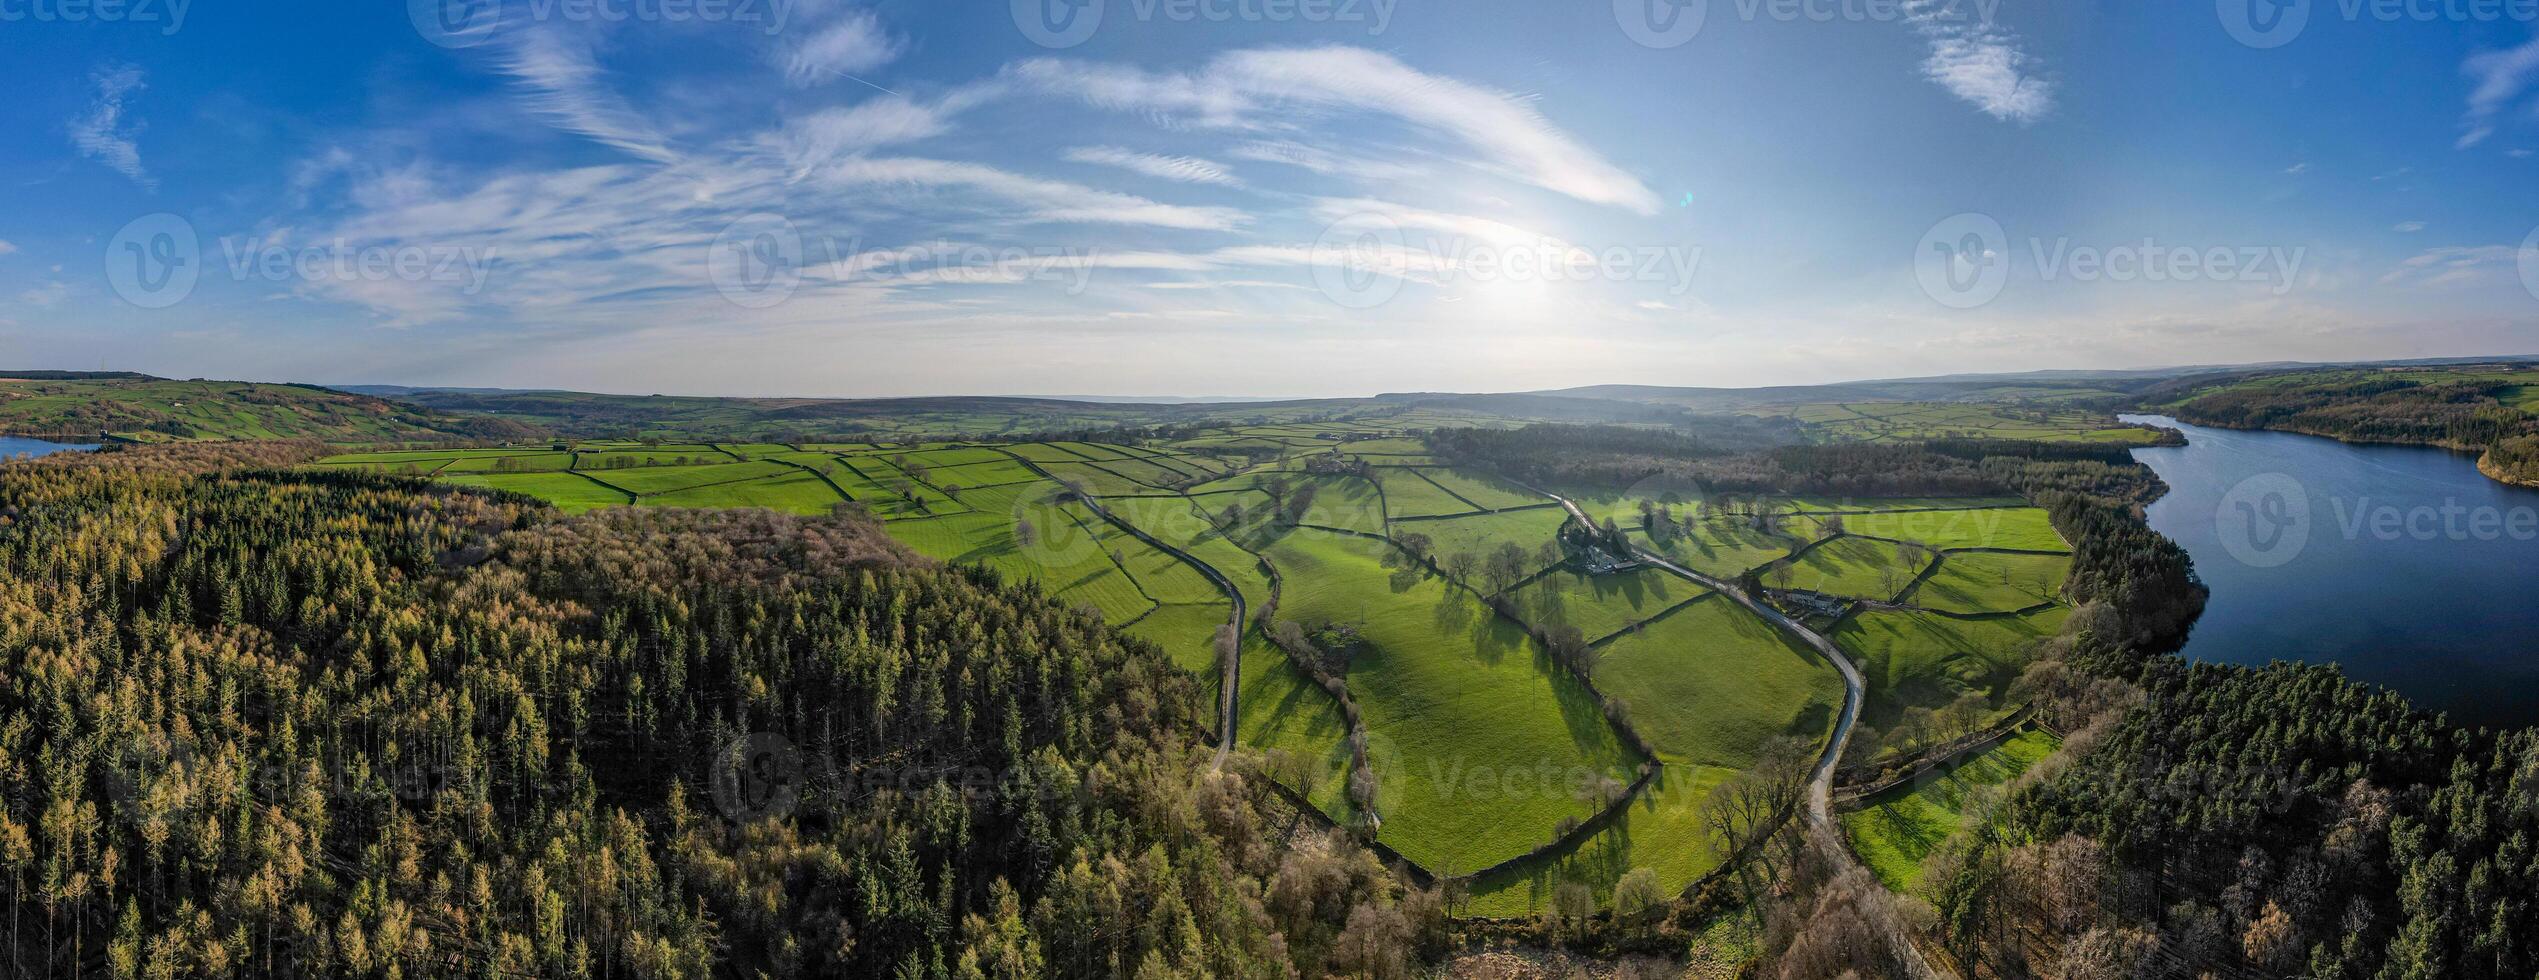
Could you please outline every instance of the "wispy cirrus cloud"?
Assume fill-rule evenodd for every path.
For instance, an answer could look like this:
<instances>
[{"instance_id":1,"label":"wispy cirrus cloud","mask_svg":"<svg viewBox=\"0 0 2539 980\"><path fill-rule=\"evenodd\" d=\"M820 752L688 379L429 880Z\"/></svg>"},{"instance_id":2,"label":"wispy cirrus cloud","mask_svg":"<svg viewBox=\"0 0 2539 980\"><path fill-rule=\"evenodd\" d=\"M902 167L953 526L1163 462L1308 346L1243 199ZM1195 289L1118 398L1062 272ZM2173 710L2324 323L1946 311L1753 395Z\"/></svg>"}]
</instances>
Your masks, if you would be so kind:
<instances>
[{"instance_id":1,"label":"wispy cirrus cloud","mask_svg":"<svg viewBox=\"0 0 2539 980\"><path fill-rule=\"evenodd\" d=\"M870 11L849 11L837 20L812 31L804 40L785 49L782 64L789 81L796 86L811 86L838 76L863 82L859 76L896 61L904 45L887 31L877 16Z\"/></svg>"},{"instance_id":2,"label":"wispy cirrus cloud","mask_svg":"<svg viewBox=\"0 0 2539 980\"><path fill-rule=\"evenodd\" d=\"M883 96L852 106L827 108L785 124L786 150L797 179L838 157L933 138L950 129L949 113L943 106L921 105L902 96Z\"/></svg>"},{"instance_id":3,"label":"wispy cirrus cloud","mask_svg":"<svg viewBox=\"0 0 2539 980\"><path fill-rule=\"evenodd\" d=\"M2382 285L2428 287L2440 287L2476 282L2507 273L2518 262L2519 252L2514 247L2497 245L2468 247L2454 246L2429 249L2405 260L2379 280Z\"/></svg>"},{"instance_id":4,"label":"wispy cirrus cloud","mask_svg":"<svg viewBox=\"0 0 2539 980\"><path fill-rule=\"evenodd\" d=\"M2037 74L2038 62L2022 48L2016 35L1971 12L1976 9L1954 0L1906 0L1906 19L1927 42L1931 50L1922 67L1926 78L1995 119L2026 124L2050 114L2055 104L2053 83Z\"/></svg>"},{"instance_id":5,"label":"wispy cirrus cloud","mask_svg":"<svg viewBox=\"0 0 2539 980\"><path fill-rule=\"evenodd\" d=\"M2498 118L2529 91L2534 81L2539 81L2539 37L2509 50L2483 52L2466 59L2461 70L2476 83L2468 99L2467 111L2462 123L2463 134L2455 144L2456 148L2465 150L2478 146L2494 135Z\"/></svg>"},{"instance_id":6,"label":"wispy cirrus cloud","mask_svg":"<svg viewBox=\"0 0 2539 980\"><path fill-rule=\"evenodd\" d=\"M560 30L525 28L513 32L499 67L523 89L525 106L558 127L657 164L676 162L679 156L655 127L603 84L604 75L587 38Z\"/></svg>"},{"instance_id":7,"label":"wispy cirrus cloud","mask_svg":"<svg viewBox=\"0 0 2539 980\"><path fill-rule=\"evenodd\" d=\"M822 168L814 179L836 186L902 185L922 189L952 188L971 191L1023 206L1032 220L1048 222L1139 225L1196 230L1231 230L1248 220L1242 212L1230 208L1169 205L1132 195L1017 174L984 164L919 158L881 158L851 157Z\"/></svg>"},{"instance_id":8,"label":"wispy cirrus cloud","mask_svg":"<svg viewBox=\"0 0 2539 980\"><path fill-rule=\"evenodd\" d=\"M72 142L83 154L132 180L147 190L155 191L158 185L142 164L137 145L140 124L126 120L126 100L147 88L142 69L129 65L100 69L91 77L98 93L86 112L72 121L70 131Z\"/></svg>"},{"instance_id":9,"label":"wispy cirrus cloud","mask_svg":"<svg viewBox=\"0 0 2539 980\"><path fill-rule=\"evenodd\" d=\"M1387 54L1351 47L1262 49L1225 53L1196 74L1164 74L1124 66L1042 59L1021 63L1008 73L1036 89L1073 97L1097 106L1183 118L1202 126L1263 128L1273 116L1306 110L1387 116L1462 144L1476 165L1579 200L1653 215L1659 210L1660 200L1646 185L1547 120L1528 102L1518 96L1415 70Z\"/></svg>"},{"instance_id":10,"label":"wispy cirrus cloud","mask_svg":"<svg viewBox=\"0 0 2539 980\"><path fill-rule=\"evenodd\" d=\"M1063 157L1073 162L1117 168L1162 180L1233 187L1241 184L1225 165L1199 157L1166 155L1134 151L1110 146L1070 148Z\"/></svg>"}]
</instances>

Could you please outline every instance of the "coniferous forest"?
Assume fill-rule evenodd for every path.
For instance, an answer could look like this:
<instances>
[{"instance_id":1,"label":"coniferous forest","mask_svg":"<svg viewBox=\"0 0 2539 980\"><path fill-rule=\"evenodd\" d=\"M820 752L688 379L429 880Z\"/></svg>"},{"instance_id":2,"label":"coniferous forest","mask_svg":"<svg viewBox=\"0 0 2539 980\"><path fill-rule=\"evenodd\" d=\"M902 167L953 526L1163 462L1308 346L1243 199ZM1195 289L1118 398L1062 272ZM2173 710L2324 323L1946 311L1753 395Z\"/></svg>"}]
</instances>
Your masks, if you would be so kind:
<instances>
[{"instance_id":1,"label":"coniferous forest","mask_svg":"<svg viewBox=\"0 0 2539 980\"><path fill-rule=\"evenodd\" d=\"M1435 895L1408 890L1345 839L1287 842L1283 808L1236 773L1209 771L1200 694L1159 652L1035 591L910 556L859 517L807 520L761 512L621 511L564 522L533 501L388 477L279 471L319 447L268 442L63 454L0 469L0 871L7 878L6 975L126 977L1282 976L1291 968L1386 973L1442 939Z\"/></svg>"}]
</instances>

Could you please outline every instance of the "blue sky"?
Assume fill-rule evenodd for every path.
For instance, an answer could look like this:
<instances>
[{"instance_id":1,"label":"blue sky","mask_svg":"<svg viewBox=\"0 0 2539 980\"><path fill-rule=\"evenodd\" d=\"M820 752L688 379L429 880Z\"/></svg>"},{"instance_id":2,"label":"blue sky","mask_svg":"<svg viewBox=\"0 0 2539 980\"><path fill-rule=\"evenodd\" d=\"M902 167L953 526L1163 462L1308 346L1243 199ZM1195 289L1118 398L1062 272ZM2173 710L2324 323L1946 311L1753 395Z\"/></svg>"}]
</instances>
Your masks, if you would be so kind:
<instances>
[{"instance_id":1,"label":"blue sky","mask_svg":"<svg viewBox=\"0 0 2539 980\"><path fill-rule=\"evenodd\" d=\"M1994 370L2539 352L2539 48L2532 9L2434 0L2381 9L2343 0L2156 3L1914 0L1484 2L1423 0L1042 0L460 0L349 4L0 0L0 53L13 83L0 122L0 367L123 368L184 377L832 396L979 393L1305 396L1629 383L1738 386Z\"/></svg>"}]
</instances>

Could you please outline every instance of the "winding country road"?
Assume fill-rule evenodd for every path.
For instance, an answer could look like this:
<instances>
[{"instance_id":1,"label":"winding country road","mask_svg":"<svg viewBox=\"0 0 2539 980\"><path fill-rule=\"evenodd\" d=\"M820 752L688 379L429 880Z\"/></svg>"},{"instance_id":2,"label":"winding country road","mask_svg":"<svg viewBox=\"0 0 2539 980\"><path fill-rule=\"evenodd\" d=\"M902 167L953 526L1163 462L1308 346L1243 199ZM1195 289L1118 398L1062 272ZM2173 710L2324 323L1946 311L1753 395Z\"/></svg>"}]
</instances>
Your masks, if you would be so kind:
<instances>
[{"instance_id":1,"label":"winding country road","mask_svg":"<svg viewBox=\"0 0 2539 980\"><path fill-rule=\"evenodd\" d=\"M1133 524L1115 515L1090 493L1077 493L1077 499L1100 518L1196 569L1228 596L1232 603L1231 623L1238 632L1235 655L1221 661L1220 716L1219 744L1210 769L1220 771L1228 760L1235 737L1240 669L1240 633L1246 621L1247 607L1241 591L1220 571L1178 548L1165 543ZM1035 460L1001 447L988 447L1017 462L1036 475L1064 487L1073 486L1043 468Z\"/></svg>"},{"instance_id":2,"label":"winding country road","mask_svg":"<svg viewBox=\"0 0 2539 980\"><path fill-rule=\"evenodd\" d=\"M1675 564L1664 557L1634 546L1632 557L1695 582L1731 599L1817 651L1838 669L1844 681L1845 698L1836 727L1812 773L1808 789L1808 817L1811 842L1837 866L1858 865L1858 859L1841 840L1831 806L1832 779L1852 735L1865 694L1865 680L1850 658L1828 639L1727 582ZM1886 937L1894 951L1918 980L1933 980L1945 976L1931 966L1907 935L1897 934ZM1589 528L1598 526L1573 501L1537 488L1530 488L1560 503L1577 520Z\"/></svg>"}]
</instances>

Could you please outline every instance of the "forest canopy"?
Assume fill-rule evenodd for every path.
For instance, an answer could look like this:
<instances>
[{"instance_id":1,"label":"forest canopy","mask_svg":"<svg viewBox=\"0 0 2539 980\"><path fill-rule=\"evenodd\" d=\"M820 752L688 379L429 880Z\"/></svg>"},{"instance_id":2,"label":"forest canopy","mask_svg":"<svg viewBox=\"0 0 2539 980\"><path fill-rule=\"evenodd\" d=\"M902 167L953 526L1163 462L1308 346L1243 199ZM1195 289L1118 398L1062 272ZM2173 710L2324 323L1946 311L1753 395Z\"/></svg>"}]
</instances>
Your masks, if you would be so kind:
<instances>
[{"instance_id":1,"label":"forest canopy","mask_svg":"<svg viewBox=\"0 0 2539 980\"><path fill-rule=\"evenodd\" d=\"M378 476L269 470L316 456L313 444L224 444L63 455L0 467L0 864L9 906L5 973L55 976L1079 976L1169 973L1262 976L1433 949L1442 912L1347 842L1290 850L1269 847L1275 804L1238 773L1209 771L1195 684L1156 650L1023 586L912 557L859 517L805 520L758 511L618 511L566 521L525 499Z\"/></svg>"}]
</instances>

